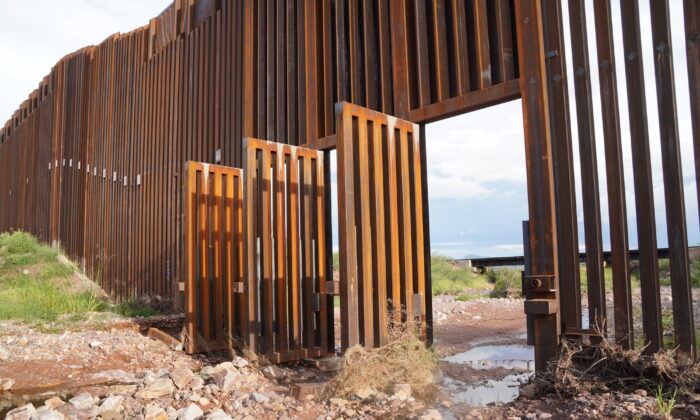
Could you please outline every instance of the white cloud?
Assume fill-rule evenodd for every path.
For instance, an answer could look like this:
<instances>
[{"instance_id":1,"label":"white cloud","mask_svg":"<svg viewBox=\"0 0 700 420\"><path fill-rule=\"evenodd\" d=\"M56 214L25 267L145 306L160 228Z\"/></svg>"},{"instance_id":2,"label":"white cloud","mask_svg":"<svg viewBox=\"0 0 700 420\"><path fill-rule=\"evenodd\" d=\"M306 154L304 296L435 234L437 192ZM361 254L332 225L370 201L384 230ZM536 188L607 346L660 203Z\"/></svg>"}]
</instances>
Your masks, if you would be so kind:
<instances>
[{"instance_id":1,"label":"white cloud","mask_svg":"<svg viewBox=\"0 0 700 420\"><path fill-rule=\"evenodd\" d=\"M524 182L526 176L521 105L520 101L512 101L483 111L445 120L428 125L426 132L428 167L435 173L447 177L480 183L500 181Z\"/></svg>"},{"instance_id":2,"label":"white cloud","mask_svg":"<svg viewBox=\"0 0 700 420\"><path fill-rule=\"evenodd\" d=\"M46 0L33 0L29 1L0 1L0 127L38 85L60 58L83 47L99 43L112 34L118 32L128 32L146 24L172 2L172 0L68 0L64 1Z\"/></svg>"},{"instance_id":3,"label":"white cloud","mask_svg":"<svg viewBox=\"0 0 700 420\"><path fill-rule=\"evenodd\" d=\"M486 188L481 184L478 181L455 177L448 177L437 175L431 171L428 175L429 199L456 199L463 200L473 198L481 198L498 192L495 190Z\"/></svg>"},{"instance_id":4,"label":"white cloud","mask_svg":"<svg viewBox=\"0 0 700 420\"><path fill-rule=\"evenodd\" d=\"M434 243L430 245L432 254L442 255L457 259L473 257L492 257L515 256L523 255L523 245L503 244L490 245L488 244L477 244L473 243L461 245L450 246L445 243Z\"/></svg>"}]
</instances>

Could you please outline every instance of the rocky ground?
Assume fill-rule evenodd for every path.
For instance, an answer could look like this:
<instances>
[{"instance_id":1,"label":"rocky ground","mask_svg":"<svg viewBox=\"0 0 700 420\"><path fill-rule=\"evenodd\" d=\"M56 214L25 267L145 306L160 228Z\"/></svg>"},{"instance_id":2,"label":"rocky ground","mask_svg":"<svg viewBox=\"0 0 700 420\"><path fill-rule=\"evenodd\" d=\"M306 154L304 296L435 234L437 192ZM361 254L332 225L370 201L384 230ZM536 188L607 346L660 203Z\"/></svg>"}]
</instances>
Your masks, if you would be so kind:
<instances>
[{"instance_id":1,"label":"rocky ground","mask_svg":"<svg viewBox=\"0 0 700 420\"><path fill-rule=\"evenodd\" d=\"M370 418L479 419L660 418L655 396L641 389L631 394L612 393L580 396L572 399L560 399L553 395L535 399L520 398L509 401L521 391L527 396L529 387L518 388L531 374L531 349L527 348L521 299L476 299L462 302L446 295L434 298L436 350L440 357L442 374L433 399L422 402L413 398L409 387L400 384L390 393L372 392L349 399L322 399L316 394L316 384L326 381L332 374L303 363L274 366L257 366L238 356L216 355L187 355L178 349L146 336L143 321L113 320L96 328L88 323L69 330L49 333L11 322L0 322L0 417L6 414L8 419L61 419L65 418L140 419L256 419L260 418L303 419ZM682 418L699 417L700 397L679 401L673 414ZM178 324L180 318L163 316L149 321L154 325Z\"/></svg>"}]
</instances>

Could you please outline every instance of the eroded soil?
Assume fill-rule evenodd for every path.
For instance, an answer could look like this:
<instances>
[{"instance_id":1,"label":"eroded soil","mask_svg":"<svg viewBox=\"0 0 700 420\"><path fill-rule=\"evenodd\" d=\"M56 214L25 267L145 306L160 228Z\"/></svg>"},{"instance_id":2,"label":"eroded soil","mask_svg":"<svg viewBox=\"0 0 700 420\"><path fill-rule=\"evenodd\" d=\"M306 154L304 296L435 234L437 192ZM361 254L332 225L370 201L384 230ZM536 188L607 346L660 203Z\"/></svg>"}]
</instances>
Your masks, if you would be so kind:
<instances>
[{"instance_id":1,"label":"eroded soil","mask_svg":"<svg viewBox=\"0 0 700 420\"><path fill-rule=\"evenodd\" d=\"M85 325L75 331L45 333L11 322L0 323L0 386L12 382L11 391L0 394L0 413L30 401L38 408L53 396L65 403L86 391L94 400L83 409L70 402L52 409L68 418L156 418L147 414L159 413L166 418L176 418L194 406L207 418L255 419L259 418L314 419L349 418L541 419L556 418L660 418L654 395L644 390L628 395L614 393L586 395L564 400L551 395L536 399L516 398L520 393L519 384L527 382L532 370L532 349L527 346L523 302L519 299L478 299L462 302L446 295L434 298L435 348L441 359L442 376L434 401L418 401L404 394L385 395L380 393L361 399L321 401L317 398L292 396L292 390L298 383L325 382L331 375L301 362L277 367L227 366L224 371L238 378L234 388L224 391L214 379L214 366L231 359L227 354L217 354L189 356L143 334L151 326L177 330L182 320L178 317L161 317L147 322L119 319L92 329ZM137 398L156 381L176 377L174 371L192 371L194 379L182 388L175 386L159 398ZM682 418L694 418L697 406L680 401L673 415ZM110 397L122 397L119 409L106 412L103 407Z\"/></svg>"}]
</instances>

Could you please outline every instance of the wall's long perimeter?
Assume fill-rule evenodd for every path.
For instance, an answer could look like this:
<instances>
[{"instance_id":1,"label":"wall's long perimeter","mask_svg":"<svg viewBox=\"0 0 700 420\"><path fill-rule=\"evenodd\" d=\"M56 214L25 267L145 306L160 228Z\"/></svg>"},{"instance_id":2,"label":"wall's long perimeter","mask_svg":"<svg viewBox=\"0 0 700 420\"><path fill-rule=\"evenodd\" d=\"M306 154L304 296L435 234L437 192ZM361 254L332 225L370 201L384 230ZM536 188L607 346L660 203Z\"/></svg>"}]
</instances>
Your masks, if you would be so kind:
<instances>
[{"instance_id":1,"label":"wall's long perimeter","mask_svg":"<svg viewBox=\"0 0 700 420\"><path fill-rule=\"evenodd\" d=\"M181 237L180 230L182 168L185 160L215 162L219 152L222 165L233 165L239 159L236 139L241 139L242 2L223 2L217 10L214 2L204 1L190 7L173 5L149 25L126 34L116 34L97 46L85 48L62 59L3 130L0 154L0 230L21 229L34 233L43 240L60 245L70 257L83 263L87 272L115 297L131 297L144 293L171 296L179 278Z\"/></svg>"},{"instance_id":2,"label":"wall's long perimeter","mask_svg":"<svg viewBox=\"0 0 700 420\"><path fill-rule=\"evenodd\" d=\"M241 167L241 140L245 135L286 143L333 147L334 103L344 100L413 121L424 121L515 98L519 95L511 0L332 1L328 0L178 0L148 25L127 34L116 34L97 46L85 48L62 59L0 132L0 231L22 229L63 247L72 258L83 262L87 272L115 297L133 297L142 293L173 296L177 290L181 267L182 170L185 161L190 160Z\"/></svg>"}]
</instances>

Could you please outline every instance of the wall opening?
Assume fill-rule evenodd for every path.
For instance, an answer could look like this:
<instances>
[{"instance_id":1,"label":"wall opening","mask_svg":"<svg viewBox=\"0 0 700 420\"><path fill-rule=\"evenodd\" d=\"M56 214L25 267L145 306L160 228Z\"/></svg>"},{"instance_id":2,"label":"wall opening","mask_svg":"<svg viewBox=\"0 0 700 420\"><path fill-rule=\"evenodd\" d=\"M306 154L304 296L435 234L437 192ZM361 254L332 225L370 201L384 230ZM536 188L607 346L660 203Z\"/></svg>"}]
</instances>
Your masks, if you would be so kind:
<instances>
[{"instance_id":1,"label":"wall opening","mask_svg":"<svg viewBox=\"0 0 700 420\"><path fill-rule=\"evenodd\" d=\"M522 265L481 269L471 264L472 260L496 257L515 257L523 255L523 222L528 216L525 152L521 102L517 100L426 125L426 154L432 262L433 312L436 348L445 361L445 388L466 404L483 405L493 402L507 402L517 396L517 385L526 379L534 367L534 350L527 345L526 322L520 298Z\"/></svg>"}]
</instances>

